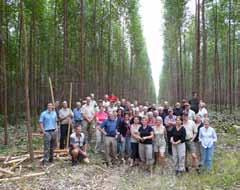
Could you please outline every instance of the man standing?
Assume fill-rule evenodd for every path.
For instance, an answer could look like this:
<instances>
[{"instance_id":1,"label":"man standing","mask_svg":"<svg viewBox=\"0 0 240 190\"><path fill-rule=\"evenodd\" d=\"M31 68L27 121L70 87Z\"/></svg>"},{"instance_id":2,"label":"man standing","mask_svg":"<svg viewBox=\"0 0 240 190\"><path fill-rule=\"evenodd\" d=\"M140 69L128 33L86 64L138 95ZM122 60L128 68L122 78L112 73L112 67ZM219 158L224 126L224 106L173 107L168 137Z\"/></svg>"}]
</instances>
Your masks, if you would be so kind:
<instances>
[{"instance_id":1,"label":"man standing","mask_svg":"<svg viewBox=\"0 0 240 190\"><path fill-rule=\"evenodd\" d=\"M84 161L85 163L89 163L89 161L86 149L86 144L85 137L84 133L81 132L81 125L79 124L78 123L75 127L75 132L71 134L70 139L70 154L72 157L72 164L73 166L77 164L79 160L80 161Z\"/></svg>"},{"instance_id":2,"label":"man standing","mask_svg":"<svg viewBox=\"0 0 240 190\"><path fill-rule=\"evenodd\" d=\"M44 165L48 162L53 162L53 156L54 150L56 147L56 143L57 133L56 129L57 125L57 115L54 109L54 107L52 103L48 103L48 107L47 110L41 113L39 121L40 125L41 132L44 134L44 154L43 165Z\"/></svg>"},{"instance_id":3,"label":"man standing","mask_svg":"<svg viewBox=\"0 0 240 190\"><path fill-rule=\"evenodd\" d=\"M91 143L93 132L94 134L94 128L95 128L94 124L95 120L95 110L93 106L91 104L91 97L86 97L86 104L82 107L83 121L82 123L83 131L86 135L86 138L87 144L90 143Z\"/></svg>"},{"instance_id":4,"label":"man standing","mask_svg":"<svg viewBox=\"0 0 240 190\"><path fill-rule=\"evenodd\" d=\"M97 106L98 108L97 102L95 100L95 96L92 92L90 95L91 98L90 105L92 105L94 109L98 111L97 108L98 110Z\"/></svg>"},{"instance_id":5,"label":"man standing","mask_svg":"<svg viewBox=\"0 0 240 190\"><path fill-rule=\"evenodd\" d=\"M193 97L189 102L191 106L191 111L192 109L195 113L196 115L198 113L199 109L199 103L198 94L195 92L193 92Z\"/></svg>"},{"instance_id":6,"label":"man standing","mask_svg":"<svg viewBox=\"0 0 240 190\"><path fill-rule=\"evenodd\" d=\"M109 98L108 94L105 94L103 102L103 106L106 108L109 107L110 103L111 102L107 99Z\"/></svg>"},{"instance_id":7,"label":"man standing","mask_svg":"<svg viewBox=\"0 0 240 190\"><path fill-rule=\"evenodd\" d=\"M118 134L119 134L117 131L117 121L115 116L114 113L109 113L109 118L102 124L100 129L101 131L105 136L105 154L108 166L111 166L112 164L112 160L116 160L117 158L117 143L116 139ZM111 158L112 156L112 159Z\"/></svg>"},{"instance_id":8,"label":"man standing","mask_svg":"<svg viewBox=\"0 0 240 190\"><path fill-rule=\"evenodd\" d=\"M71 125L72 123L73 112L72 111L69 107L68 109L68 105L66 101L63 101L63 107L61 108L59 112L60 128L60 149L64 149L67 143L67 140L70 140L68 139L67 138L68 130L68 125Z\"/></svg>"},{"instance_id":9,"label":"man standing","mask_svg":"<svg viewBox=\"0 0 240 190\"><path fill-rule=\"evenodd\" d=\"M195 117L196 115L194 111L190 109L190 104L188 103L186 103L184 104L185 108L184 112L188 113L188 118L193 121L195 121Z\"/></svg>"},{"instance_id":10,"label":"man standing","mask_svg":"<svg viewBox=\"0 0 240 190\"><path fill-rule=\"evenodd\" d=\"M166 127L167 135L168 152L169 155L172 155L172 145L170 140L171 140L172 135L172 131L173 129L176 125L176 117L173 113L173 109L171 108L168 109L168 114L165 118L164 122Z\"/></svg>"},{"instance_id":11,"label":"man standing","mask_svg":"<svg viewBox=\"0 0 240 190\"><path fill-rule=\"evenodd\" d=\"M189 165L187 160L187 156L188 154L191 155L192 159L192 164L195 169L197 169L198 163L196 152L195 143L194 145L194 140L197 134L198 130L196 125L192 119L191 121L188 117L188 113L184 112L183 115L183 125L186 131L186 137L185 141L186 145L186 154L185 165L187 173L189 170Z\"/></svg>"},{"instance_id":12,"label":"man standing","mask_svg":"<svg viewBox=\"0 0 240 190\"><path fill-rule=\"evenodd\" d=\"M82 123L83 119L82 113L81 110L81 104L82 103L78 102L76 103L76 107L73 111L74 117L73 115L74 123L75 125L80 124Z\"/></svg>"}]
</instances>

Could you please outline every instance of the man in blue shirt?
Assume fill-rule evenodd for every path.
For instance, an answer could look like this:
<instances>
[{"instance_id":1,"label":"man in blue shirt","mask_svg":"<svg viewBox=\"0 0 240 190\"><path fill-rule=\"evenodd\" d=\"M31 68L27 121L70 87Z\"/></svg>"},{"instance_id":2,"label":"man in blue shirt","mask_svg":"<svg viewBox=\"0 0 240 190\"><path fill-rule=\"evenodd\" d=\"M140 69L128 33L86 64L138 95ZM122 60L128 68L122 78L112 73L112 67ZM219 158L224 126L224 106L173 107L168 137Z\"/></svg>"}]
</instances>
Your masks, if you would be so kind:
<instances>
[{"instance_id":1,"label":"man in blue shirt","mask_svg":"<svg viewBox=\"0 0 240 190\"><path fill-rule=\"evenodd\" d=\"M116 138L117 140L117 135L119 134L117 131L117 121L114 113L110 112L109 114L109 118L101 125L101 131L105 136L105 153L106 159L108 166L110 166L112 165L112 161L115 161L117 158L117 143Z\"/></svg>"},{"instance_id":2,"label":"man in blue shirt","mask_svg":"<svg viewBox=\"0 0 240 190\"><path fill-rule=\"evenodd\" d=\"M57 120L57 115L54 109L54 107L52 103L48 103L48 107L47 110L46 110L41 113L39 121L40 125L41 132L44 134L44 156L43 163L41 164L45 165L48 162L53 162L53 157L54 149L56 148L57 130L56 132Z\"/></svg>"},{"instance_id":3,"label":"man in blue shirt","mask_svg":"<svg viewBox=\"0 0 240 190\"><path fill-rule=\"evenodd\" d=\"M73 117L75 126L76 125L81 124L83 120L83 116L81 110L81 104L82 103L78 102L76 103L76 107L73 111L74 116Z\"/></svg>"}]
</instances>

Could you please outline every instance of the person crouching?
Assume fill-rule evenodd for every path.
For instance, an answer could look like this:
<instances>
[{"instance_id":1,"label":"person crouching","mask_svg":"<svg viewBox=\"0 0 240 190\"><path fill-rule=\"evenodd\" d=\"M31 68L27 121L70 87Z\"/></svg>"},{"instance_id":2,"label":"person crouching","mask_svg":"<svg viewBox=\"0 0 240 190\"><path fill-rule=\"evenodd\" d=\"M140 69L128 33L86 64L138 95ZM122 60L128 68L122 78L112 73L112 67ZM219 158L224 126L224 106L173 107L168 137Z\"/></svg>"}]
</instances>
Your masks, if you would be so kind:
<instances>
[{"instance_id":1,"label":"person crouching","mask_svg":"<svg viewBox=\"0 0 240 190\"><path fill-rule=\"evenodd\" d=\"M70 154L72 157L72 164L73 166L78 164L79 161L82 161L86 163L89 163L89 161L86 149L86 142L84 133L81 132L81 125L79 124L78 123L75 127L75 132L71 134L70 139Z\"/></svg>"}]
</instances>

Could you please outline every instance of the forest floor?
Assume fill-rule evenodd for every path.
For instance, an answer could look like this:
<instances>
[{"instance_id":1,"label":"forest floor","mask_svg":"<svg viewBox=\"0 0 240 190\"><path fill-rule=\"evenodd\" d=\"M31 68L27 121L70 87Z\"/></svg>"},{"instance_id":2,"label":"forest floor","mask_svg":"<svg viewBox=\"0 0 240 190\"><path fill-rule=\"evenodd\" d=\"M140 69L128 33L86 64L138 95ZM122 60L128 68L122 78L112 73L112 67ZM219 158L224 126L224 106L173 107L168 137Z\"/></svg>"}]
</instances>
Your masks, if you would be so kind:
<instances>
[{"instance_id":1,"label":"forest floor","mask_svg":"<svg viewBox=\"0 0 240 190\"><path fill-rule=\"evenodd\" d=\"M239 121L237 121L235 116L232 117L227 115L211 113L213 124L217 129L218 141L214 158L214 167L212 172L197 174L194 170L187 173L180 177L176 177L173 168L171 158L167 158L167 167L163 170L158 167L155 170L152 176L151 176L138 167L131 168L126 165L119 165L109 168L104 165L103 155L90 152L90 157L91 163L88 165L82 164L72 167L70 160L56 160L53 165L45 169L41 169L39 161L32 163L25 163L25 166L22 171L23 174L37 172L45 171L46 174L36 177L14 181L0 183L0 190L23 189L60 190L72 190L76 189L87 190L96 190L100 189L111 190L142 190L146 189L161 190L224 190L240 190L240 131L233 129L232 124L239 125ZM0 147L0 155L7 155L21 152L22 150L26 149L26 137L20 135L16 141L16 146L4 147ZM42 141L38 139L34 139L34 147L36 148L41 146Z\"/></svg>"}]
</instances>

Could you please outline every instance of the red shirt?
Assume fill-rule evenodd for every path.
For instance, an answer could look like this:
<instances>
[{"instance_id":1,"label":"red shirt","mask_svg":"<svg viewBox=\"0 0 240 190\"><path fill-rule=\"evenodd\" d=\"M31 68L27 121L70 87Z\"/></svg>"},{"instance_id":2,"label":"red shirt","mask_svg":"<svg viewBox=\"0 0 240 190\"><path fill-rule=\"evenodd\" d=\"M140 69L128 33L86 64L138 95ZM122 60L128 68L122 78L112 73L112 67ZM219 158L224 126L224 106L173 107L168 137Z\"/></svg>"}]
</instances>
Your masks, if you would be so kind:
<instances>
[{"instance_id":1,"label":"red shirt","mask_svg":"<svg viewBox=\"0 0 240 190\"><path fill-rule=\"evenodd\" d=\"M113 96L109 96L108 100L111 102L116 102L118 99L118 97L114 95Z\"/></svg>"},{"instance_id":2,"label":"red shirt","mask_svg":"<svg viewBox=\"0 0 240 190\"><path fill-rule=\"evenodd\" d=\"M108 114L105 112L97 112L96 114L96 118L97 122L101 124L108 118Z\"/></svg>"}]
</instances>

